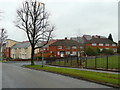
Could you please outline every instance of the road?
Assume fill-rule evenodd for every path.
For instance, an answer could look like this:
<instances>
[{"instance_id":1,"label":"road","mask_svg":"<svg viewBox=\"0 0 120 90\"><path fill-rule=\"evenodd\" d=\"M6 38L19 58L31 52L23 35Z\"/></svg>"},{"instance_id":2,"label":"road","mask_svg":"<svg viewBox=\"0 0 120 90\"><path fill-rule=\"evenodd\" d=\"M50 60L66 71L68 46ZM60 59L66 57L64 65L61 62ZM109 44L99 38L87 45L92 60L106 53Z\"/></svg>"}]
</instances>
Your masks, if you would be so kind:
<instances>
[{"instance_id":1,"label":"road","mask_svg":"<svg viewBox=\"0 0 120 90\"><path fill-rule=\"evenodd\" d=\"M16 64L12 63L3 63L2 66L2 88L112 88L107 86L106 86L90 82L86 81L73 78L57 74L50 73L48 72L33 70L25 68L23 68Z\"/></svg>"}]
</instances>

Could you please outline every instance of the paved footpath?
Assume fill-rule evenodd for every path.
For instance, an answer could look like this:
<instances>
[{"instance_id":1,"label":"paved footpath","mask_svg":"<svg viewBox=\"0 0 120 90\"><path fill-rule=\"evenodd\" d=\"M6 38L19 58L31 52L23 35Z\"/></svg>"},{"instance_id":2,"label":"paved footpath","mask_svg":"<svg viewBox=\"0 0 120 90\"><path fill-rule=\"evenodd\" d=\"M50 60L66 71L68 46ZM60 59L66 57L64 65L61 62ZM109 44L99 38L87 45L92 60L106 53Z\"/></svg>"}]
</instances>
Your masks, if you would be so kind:
<instances>
[{"instance_id":1,"label":"paved footpath","mask_svg":"<svg viewBox=\"0 0 120 90\"><path fill-rule=\"evenodd\" d=\"M29 69L20 67L19 65L12 63L3 63L2 66L2 88L111 88L111 87L99 84L98 84L91 82L77 79L61 75L47 72L34 70Z\"/></svg>"}]
</instances>

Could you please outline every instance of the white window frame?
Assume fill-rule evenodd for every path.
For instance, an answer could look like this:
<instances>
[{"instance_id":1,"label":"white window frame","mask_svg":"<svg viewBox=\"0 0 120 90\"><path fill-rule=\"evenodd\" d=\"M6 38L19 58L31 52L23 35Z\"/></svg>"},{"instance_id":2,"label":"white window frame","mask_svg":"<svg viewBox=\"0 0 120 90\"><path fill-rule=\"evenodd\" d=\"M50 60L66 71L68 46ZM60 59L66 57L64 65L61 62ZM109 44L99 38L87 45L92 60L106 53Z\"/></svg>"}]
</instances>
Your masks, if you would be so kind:
<instances>
[{"instance_id":1,"label":"white window frame","mask_svg":"<svg viewBox=\"0 0 120 90\"><path fill-rule=\"evenodd\" d=\"M105 46L110 46L110 44L105 44Z\"/></svg>"},{"instance_id":2,"label":"white window frame","mask_svg":"<svg viewBox=\"0 0 120 90\"><path fill-rule=\"evenodd\" d=\"M70 49L70 46L67 46L66 49Z\"/></svg>"},{"instance_id":3,"label":"white window frame","mask_svg":"<svg viewBox=\"0 0 120 90\"><path fill-rule=\"evenodd\" d=\"M61 49L62 49L62 46L59 46L56 48Z\"/></svg>"},{"instance_id":4,"label":"white window frame","mask_svg":"<svg viewBox=\"0 0 120 90\"><path fill-rule=\"evenodd\" d=\"M96 43L92 43L92 46L96 46L97 44Z\"/></svg>"},{"instance_id":5,"label":"white window frame","mask_svg":"<svg viewBox=\"0 0 120 90\"><path fill-rule=\"evenodd\" d=\"M116 46L116 44L112 44L112 46Z\"/></svg>"},{"instance_id":6,"label":"white window frame","mask_svg":"<svg viewBox=\"0 0 120 90\"><path fill-rule=\"evenodd\" d=\"M60 55L60 52L57 52L57 55Z\"/></svg>"},{"instance_id":7,"label":"white window frame","mask_svg":"<svg viewBox=\"0 0 120 90\"><path fill-rule=\"evenodd\" d=\"M100 49L101 52L103 49Z\"/></svg>"},{"instance_id":8,"label":"white window frame","mask_svg":"<svg viewBox=\"0 0 120 90\"><path fill-rule=\"evenodd\" d=\"M66 51L66 55L69 55L70 53L70 51Z\"/></svg>"},{"instance_id":9,"label":"white window frame","mask_svg":"<svg viewBox=\"0 0 120 90\"><path fill-rule=\"evenodd\" d=\"M103 46L103 43L99 43L99 46Z\"/></svg>"},{"instance_id":10,"label":"white window frame","mask_svg":"<svg viewBox=\"0 0 120 90\"><path fill-rule=\"evenodd\" d=\"M77 53L78 52L74 51L73 50L72 55L77 55Z\"/></svg>"},{"instance_id":11,"label":"white window frame","mask_svg":"<svg viewBox=\"0 0 120 90\"><path fill-rule=\"evenodd\" d=\"M83 49L83 46L80 46L80 49Z\"/></svg>"},{"instance_id":12,"label":"white window frame","mask_svg":"<svg viewBox=\"0 0 120 90\"><path fill-rule=\"evenodd\" d=\"M72 49L77 49L77 47L76 46L72 46Z\"/></svg>"}]
</instances>

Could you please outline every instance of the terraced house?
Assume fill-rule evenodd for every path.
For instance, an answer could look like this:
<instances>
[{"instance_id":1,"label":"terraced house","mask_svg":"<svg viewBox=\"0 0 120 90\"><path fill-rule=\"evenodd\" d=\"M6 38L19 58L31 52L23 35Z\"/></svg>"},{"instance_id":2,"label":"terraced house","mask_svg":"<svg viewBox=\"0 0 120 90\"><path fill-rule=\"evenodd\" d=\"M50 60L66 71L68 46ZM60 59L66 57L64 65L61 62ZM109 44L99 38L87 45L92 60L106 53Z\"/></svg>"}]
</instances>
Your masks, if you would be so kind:
<instances>
[{"instance_id":1,"label":"terraced house","mask_svg":"<svg viewBox=\"0 0 120 90\"><path fill-rule=\"evenodd\" d=\"M5 45L4 46L4 50L3 51L4 55L6 58L10 58L11 54L11 47L15 44L19 42L14 40L8 39L7 38Z\"/></svg>"},{"instance_id":2,"label":"terraced house","mask_svg":"<svg viewBox=\"0 0 120 90\"><path fill-rule=\"evenodd\" d=\"M117 43L116 43L112 41L107 38L102 38L98 37L100 38L93 38L85 43L86 48L87 47L91 46L89 47L96 47L100 48L101 52L104 48L107 49L111 49L115 52L117 52Z\"/></svg>"},{"instance_id":3,"label":"terraced house","mask_svg":"<svg viewBox=\"0 0 120 90\"><path fill-rule=\"evenodd\" d=\"M75 55L80 55L80 51L83 49L83 45L82 45L76 41L74 40L70 40L72 39L68 40L66 37L65 39L59 40L58 40L50 45L49 46L49 51L55 55L57 57L63 57L68 55L72 55L77 56Z\"/></svg>"},{"instance_id":4,"label":"terraced house","mask_svg":"<svg viewBox=\"0 0 120 90\"><path fill-rule=\"evenodd\" d=\"M31 46L29 41L25 41L27 42L23 42L17 43L11 47L11 57L15 59L30 59L31 57ZM38 53L39 51L39 49L37 49L36 48L35 53Z\"/></svg>"}]
</instances>

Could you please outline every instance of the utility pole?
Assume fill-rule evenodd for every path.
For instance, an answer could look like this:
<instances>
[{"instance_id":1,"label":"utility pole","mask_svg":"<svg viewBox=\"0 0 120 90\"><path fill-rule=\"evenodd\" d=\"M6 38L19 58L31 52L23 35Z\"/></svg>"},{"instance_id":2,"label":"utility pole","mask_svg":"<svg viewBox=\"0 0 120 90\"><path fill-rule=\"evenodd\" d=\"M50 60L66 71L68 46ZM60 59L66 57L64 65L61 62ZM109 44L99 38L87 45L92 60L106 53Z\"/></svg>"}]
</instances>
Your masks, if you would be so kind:
<instances>
[{"instance_id":1,"label":"utility pole","mask_svg":"<svg viewBox=\"0 0 120 90\"><path fill-rule=\"evenodd\" d=\"M44 19L45 15L44 17L45 9L45 4L44 3L40 3L42 6L43 4L43 27L44 27ZM42 48L42 67L43 67L44 55L44 45ZM43 45L44 43L44 34L43 35ZM43 28L43 32L44 32L44 28Z\"/></svg>"}]
</instances>

